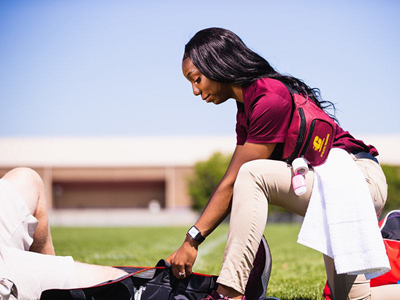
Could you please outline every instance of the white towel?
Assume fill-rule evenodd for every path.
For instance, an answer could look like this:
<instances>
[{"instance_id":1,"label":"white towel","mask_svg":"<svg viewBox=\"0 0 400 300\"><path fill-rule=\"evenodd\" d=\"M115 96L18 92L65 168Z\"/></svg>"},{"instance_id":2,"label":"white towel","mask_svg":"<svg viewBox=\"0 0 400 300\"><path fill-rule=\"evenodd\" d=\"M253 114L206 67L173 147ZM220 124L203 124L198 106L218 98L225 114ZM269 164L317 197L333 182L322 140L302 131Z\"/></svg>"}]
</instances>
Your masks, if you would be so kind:
<instances>
[{"instance_id":1,"label":"white towel","mask_svg":"<svg viewBox=\"0 0 400 300\"><path fill-rule=\"evenodd\" d=\"M352 158L345 150L335 148L330 151L328 159L324 164L314 168L314 184L309 204L298 238L299 243L323 253L334 259L337 274L364 274L369 279L379 276L390 270L390 266L380 232L374 207L367 184L363 175Z\"/></svg>"}]
</instances>

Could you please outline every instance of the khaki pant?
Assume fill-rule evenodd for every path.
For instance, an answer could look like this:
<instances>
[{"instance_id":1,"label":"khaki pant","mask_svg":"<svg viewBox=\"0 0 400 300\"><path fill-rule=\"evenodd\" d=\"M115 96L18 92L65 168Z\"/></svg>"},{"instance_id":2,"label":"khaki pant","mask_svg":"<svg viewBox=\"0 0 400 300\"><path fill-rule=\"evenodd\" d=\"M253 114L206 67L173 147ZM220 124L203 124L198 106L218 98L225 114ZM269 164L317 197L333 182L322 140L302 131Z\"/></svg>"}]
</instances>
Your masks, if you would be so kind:
<instances>
[{"instance_id":1,"label":"khaki pant","mask_svg":"<svg viewBox=\"0 0 400 300\"><path fill-rule=\"evenodd\" d=\"M270 160L256 160L244 164L240 170L235 184L231 214L230 229L221 272L217 282L230 287L243 294L246 285L253 261L266 225L268 205L277 205L301 216L305 215L312 190L314 173L311 169L306 176L307 193L299 197L295 195L291 186L292 170L285 162ZM369 281L362 276L337 275L334 269L333 259L324 257L328 279L336 300L345 299L400 299L400 285L386 286L382 288L370 288ZM381 168L377 163L369 159L356 159L353 155L353 158L365 177L369 187L377 215L381 213L387 197L387 186L385 177ZM389 298L394 295L399 298Z\"/></svg>"}]
</instances>

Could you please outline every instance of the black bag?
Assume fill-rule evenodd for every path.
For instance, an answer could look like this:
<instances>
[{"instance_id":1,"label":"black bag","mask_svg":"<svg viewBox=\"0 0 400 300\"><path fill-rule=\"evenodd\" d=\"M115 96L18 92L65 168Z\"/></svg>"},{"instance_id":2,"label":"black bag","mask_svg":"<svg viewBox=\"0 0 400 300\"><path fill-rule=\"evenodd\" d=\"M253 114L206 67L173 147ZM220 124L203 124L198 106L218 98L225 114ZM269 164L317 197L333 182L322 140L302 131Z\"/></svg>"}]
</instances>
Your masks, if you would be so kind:
<instances>
[{"instance_id":1,"label":"black bag","mask_svg":"<svg viewBox=\"0 0 400 300\"><path fill-rule=\"evenodd\" d=\"M138 299L143 300L197 300L207 297L212 291L217 289L216 276L194 273L190 276L182 280L176 279L173 275L168 264L164 260L160 260L155 267L119 267L130 274L118 279L90 287L66 290L55 289L44 291L41 296L41 300L109 300L113 299L124 300L134 300ZM247 300L264 300L266 293L272 265L270 250L264 236L258 250L254 263L254 267L250 274L245 294Z\"/></svg>"},{"instance_id":2,"label":"black bag","mask_svg":"<svg viewBox=\"0 0 400 300\"><path fill-rule=\"evenodd\" d=\"M98 300L113 299L183 299L199 299L199 297L204 297L217 286L216 281L217 276L208 276L200 274L194 274L183 280L179 280L175 278L164 260L160 260L156 267L151 268L141 267L118 267L131 274L121 278L91 287L79 289L63 290L52 290L44 291L41 296L42 300L57 299L90 300L94 299Z\"/></svg>"}]
</instances>

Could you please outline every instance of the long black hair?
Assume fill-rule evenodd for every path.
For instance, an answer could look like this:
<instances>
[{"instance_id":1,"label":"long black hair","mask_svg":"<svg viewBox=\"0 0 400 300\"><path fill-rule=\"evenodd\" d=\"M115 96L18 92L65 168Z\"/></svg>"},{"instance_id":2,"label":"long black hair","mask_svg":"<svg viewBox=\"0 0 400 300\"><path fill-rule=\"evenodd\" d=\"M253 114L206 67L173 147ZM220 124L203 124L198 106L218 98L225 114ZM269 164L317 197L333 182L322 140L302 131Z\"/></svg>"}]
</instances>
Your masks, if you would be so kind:
<instances>
[{"instance_id":1,"label":"long black hair","mask_svg":"<svg viewBox=\"0 0 400 300\"><path fill-rule=\"evenodd\" d=\"M185 51L183 59L190 58L193 63L203 75L212 80L219 82L239 84L244 87L250 85L258 79L266 77L276 79L280 81L294 90L310 98L322 109L332 107L335 113L335 107L332 102L322 100L319 89L315 88L311 88L302 81L292 76L280 74L262 57L247 47L241 39L234 33L226 29L220 28L207 28L196 33L185 46ZM335 119L334 115L329 114Z\"/></svg>"}]
</instances>

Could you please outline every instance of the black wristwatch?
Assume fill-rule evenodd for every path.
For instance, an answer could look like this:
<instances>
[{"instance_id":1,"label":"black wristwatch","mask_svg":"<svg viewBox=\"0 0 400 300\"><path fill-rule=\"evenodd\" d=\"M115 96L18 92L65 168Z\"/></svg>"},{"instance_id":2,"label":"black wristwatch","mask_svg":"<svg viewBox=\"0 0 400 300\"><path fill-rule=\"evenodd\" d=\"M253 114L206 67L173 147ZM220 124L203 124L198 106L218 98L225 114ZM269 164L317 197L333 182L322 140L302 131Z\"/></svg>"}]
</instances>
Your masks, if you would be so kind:
<instances>
[{"instance_id":1,"label":"black wristwatch","mask_svg":"<svg viewBox=\"0 0 400 300\"><path fill-rule=\"evenodd\" d=\"M194 225L187 231L187 235L200 244L201 243L205 240L205 237L202 236L200 230L196 227Z\"/></svg>"}]
</instances>

